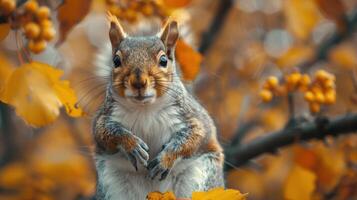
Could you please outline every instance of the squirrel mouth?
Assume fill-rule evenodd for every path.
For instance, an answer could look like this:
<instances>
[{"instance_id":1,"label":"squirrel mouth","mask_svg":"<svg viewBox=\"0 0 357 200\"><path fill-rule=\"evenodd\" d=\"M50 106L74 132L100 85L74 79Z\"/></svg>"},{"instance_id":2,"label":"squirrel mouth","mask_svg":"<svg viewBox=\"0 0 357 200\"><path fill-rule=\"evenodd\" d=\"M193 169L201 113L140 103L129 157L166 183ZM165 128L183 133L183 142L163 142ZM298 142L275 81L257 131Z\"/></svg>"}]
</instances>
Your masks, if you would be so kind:
<instances>
[{"instance_id":1,"label":"squirrel mouth","mask_svg":"<svg viewBox=\"0 0 357 200\"><path fill-rule=\"evenodd\" d=\"M132 100L133 99L140 102L144 102L153 98L155 96L153 95L138 95L136 96L132 96Z\"/></svg>"}]
</instances>

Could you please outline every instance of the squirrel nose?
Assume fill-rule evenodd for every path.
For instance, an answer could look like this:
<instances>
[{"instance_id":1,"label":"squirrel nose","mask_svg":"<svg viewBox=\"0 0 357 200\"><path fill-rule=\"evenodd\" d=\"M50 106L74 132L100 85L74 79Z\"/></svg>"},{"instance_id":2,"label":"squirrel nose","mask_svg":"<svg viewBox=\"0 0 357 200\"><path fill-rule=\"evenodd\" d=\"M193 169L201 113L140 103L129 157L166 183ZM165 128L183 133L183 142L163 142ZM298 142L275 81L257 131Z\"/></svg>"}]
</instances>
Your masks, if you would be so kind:
<instances>
[{"instance_id":1,"label":"squirrel nose","mask_svg":"<svg viewBox=\"0 0 357 200\"><path fill-rule=\"evenodd\" d=\"M133 82L131 83L133 84L131 84L133 88L139 90L145 88L147 84L147 81L145 80L137 80Z\"/></svg>"}]
</instances>

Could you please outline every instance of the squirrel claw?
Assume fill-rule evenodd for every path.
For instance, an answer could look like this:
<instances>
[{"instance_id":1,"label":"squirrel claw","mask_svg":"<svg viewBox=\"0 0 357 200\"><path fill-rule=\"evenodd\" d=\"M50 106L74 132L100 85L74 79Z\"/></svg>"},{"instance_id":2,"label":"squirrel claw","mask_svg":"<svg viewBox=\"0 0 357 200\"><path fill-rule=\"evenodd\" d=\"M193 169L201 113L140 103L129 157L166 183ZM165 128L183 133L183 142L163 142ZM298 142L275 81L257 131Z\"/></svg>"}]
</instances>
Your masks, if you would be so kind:
<instances>
[{"instance_id":1,"label":"squirrel claw","mask_svg":"<svg viewBox=\"0 0 357 200\"><path fill-rule=\"evenodd\" d=\"M155 160L150 161L147 167L147 168L149 171L149 176L152 180L155 179L156 176L160 175L160 181L164 180L166 178L170 171L170 169L167 169L161 166L160 162L158 158L153 159Z\"/></svg>"},{"instance_id":2,"label":"squirrel claw","mask_svg":"<svg viewBox=\"0 0 357 200\"><path fill-rule=\"evenodd\" d=\"M129 160L132 164L136 171L138 171L137 162L137 161L134 155L132 154L128 154L128 158Z\"/></svg>"},{"instance_id":3,"label":"squirrel claw","mask_svg":"<svg viewBox=\"0 0 357 200\"><path fill-rule=\"evenodd\" d=\"M137 143L134 149L129 152L127 152L129 160L137 171L138 171L137 162L138 161L146 167L149 159L149 152L148 154L149 149L147 145L139 138L135 138L137 139Z\"/></svg>"}]
</instances>

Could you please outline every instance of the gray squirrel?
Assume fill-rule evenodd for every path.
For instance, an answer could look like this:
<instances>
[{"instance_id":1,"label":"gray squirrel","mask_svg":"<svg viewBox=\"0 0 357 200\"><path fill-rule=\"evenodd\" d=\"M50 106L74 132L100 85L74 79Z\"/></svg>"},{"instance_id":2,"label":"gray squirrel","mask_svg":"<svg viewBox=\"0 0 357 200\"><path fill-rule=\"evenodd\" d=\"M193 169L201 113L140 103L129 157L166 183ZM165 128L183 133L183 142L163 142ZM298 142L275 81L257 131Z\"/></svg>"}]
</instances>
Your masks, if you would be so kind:
<instances>
[{"instance_id":1,"label":"gray squirrel","mask_svg":"<svg viewBox=\"0 0 357 200\"><path fill-rule=\"evenodd\" d=\"M158 35L152 36L137 37L127 36L116 17L108 14L110 25L109 35L111 46L111 55L112 65L104 102L98 111L93 122L93 131L96 148L95 156L97 172L97 183L96 200L144 200L149 192L158 191L162 192L173 191L178 198L190 198L193 191L204 191L217 187L224 187L223 170L224 157L222 148L217 139L215 126L211 118L206 111L185 88L177 72L175 61L175 45L179 35L177 22L169 21Z\"/></svg>"}]
</instances>

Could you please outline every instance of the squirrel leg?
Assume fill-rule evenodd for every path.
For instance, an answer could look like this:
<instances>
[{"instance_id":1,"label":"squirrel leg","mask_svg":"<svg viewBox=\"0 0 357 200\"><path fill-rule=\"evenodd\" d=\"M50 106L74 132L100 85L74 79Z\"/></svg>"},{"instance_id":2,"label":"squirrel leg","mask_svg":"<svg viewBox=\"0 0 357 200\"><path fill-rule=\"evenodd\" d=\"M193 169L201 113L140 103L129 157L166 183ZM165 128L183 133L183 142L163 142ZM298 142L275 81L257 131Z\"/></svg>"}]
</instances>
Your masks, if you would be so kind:
<instances>
[{"instance_id":1,"label":"squirrel leg","mask_svg":"<svg viewBox=\"0 0 357 200\"><path fill-rule=\"evenodd\" d=\"M98 118L96 125L94 129L95 136L95 140L99 151L103 151L106 153L113 154L121 151L127 158L132 164L136 170L138 170L137 165L137 159L145 166L147 166L147 162L149 158L149 154L148 153L149 149L146 143L138 137L134 135L120 123L116 121L110 120L110 117L102 116Z\"/></svg>"},{"instance_id":2,"label":"squirrel leg","mask_svg":"<svg viewBox=\"0 0 357 200\"><path fill-rule=\"evenodd\" d=\"M192 192L199 191L206 191L213 188L220 187L224 187L223 169L221 164L219 160L217 160L217 153L207 153L203 154L193 161L193 164L186 168L184 171L179 173L179 175L173 185L174 185L173 191L178 198L191 198Z\"/></svg>"},{"instance_id":3,"label":"squirrel leg","mask_svg":"<svg viewBox=\"0 0 357 200\"><path fill-rule=\"evenodd\" d=\"M164 147L162 151L158 155L158 156L149 162L147 167L149 171L149 177L153 179L157 176L159 176L161 180L165 179L169 173L174 164L177 159L182 158L188 158L192 156L196 152L200 145L202 140L205 136L205 132L202 124L199 120L195 118L191 118L188 122L187 126L176 133Z\"/></svg>"}]
</instances>

